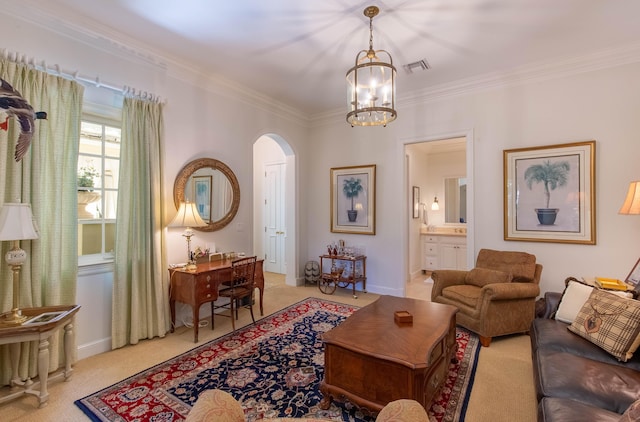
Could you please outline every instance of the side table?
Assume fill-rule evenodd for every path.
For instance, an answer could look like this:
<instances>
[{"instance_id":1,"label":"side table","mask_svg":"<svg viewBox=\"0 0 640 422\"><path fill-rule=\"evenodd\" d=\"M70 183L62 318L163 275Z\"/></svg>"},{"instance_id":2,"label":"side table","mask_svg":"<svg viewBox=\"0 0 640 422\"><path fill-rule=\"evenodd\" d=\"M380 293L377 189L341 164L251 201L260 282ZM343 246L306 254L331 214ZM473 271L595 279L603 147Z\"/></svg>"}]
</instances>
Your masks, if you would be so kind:
<instances>
[{"instance_id":1,"label":"side table","mask_svg":"<svg viewBox=\"0 0 640 422\"><path fill-rule=\"evenodd\" d=\"M71 378L72 372L71 361L73 342L73 317L80 308L80 305L56 306L21 309L21 313L29 318L24 324L17 326L0 326L0 344L9 344L11 365L11 392L7 395L0 398L0 404L26 394L31 394L37 396L39 400L39 407L45 406L49 396L47 388L49 380L54 380L64 376L65 381ZM25 381L21 380L18 371L20 359L21 342L38 341L38 381L34 382L29 378ZM64 327L64 356L65 366L63 371L49 378L49 340L51 336Z\"/></svg>"}]
</instances>

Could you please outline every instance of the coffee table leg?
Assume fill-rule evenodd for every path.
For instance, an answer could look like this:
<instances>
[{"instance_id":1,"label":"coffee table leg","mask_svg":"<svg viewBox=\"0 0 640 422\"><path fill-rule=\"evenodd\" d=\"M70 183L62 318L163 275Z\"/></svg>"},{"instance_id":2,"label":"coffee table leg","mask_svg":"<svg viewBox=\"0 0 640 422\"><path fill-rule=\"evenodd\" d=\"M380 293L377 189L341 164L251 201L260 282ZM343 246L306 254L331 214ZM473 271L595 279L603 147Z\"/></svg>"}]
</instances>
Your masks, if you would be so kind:
<instances>
[{"instance_id":1,"label":"coffee table leg","mask_svg":"<svg viewBox=\"0 0 640 422\"><path fill-rule=\"evenodd\" d=\"M331 405L332 397L327 388L324 382L322 382L320 386L320 390L323 397L319 405L320 409L325 410L329 409L330 405Z\"/></svg>"}]
</instances>

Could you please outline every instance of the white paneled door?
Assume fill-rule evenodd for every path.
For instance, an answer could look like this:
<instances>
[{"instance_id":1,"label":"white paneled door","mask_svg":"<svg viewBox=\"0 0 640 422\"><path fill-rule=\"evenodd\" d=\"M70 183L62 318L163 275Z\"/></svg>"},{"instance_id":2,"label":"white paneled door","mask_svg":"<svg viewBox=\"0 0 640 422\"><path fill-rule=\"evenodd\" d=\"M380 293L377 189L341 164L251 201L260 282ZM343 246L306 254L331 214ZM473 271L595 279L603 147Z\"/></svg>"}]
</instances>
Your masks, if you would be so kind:
<instances>
[{"instance_id":1,"label":"white paneled door","mask_svg":"<svg viewBox=\"0 0 640 422\"><path fill-rule=\"evenodd\" d=\"M270 164L265 166L265 235L265 271L286 274L285 251L284 247L286 235L285 228L284 186L285 176L285 164L280 163Z\"/></svg>"}]
</instances>

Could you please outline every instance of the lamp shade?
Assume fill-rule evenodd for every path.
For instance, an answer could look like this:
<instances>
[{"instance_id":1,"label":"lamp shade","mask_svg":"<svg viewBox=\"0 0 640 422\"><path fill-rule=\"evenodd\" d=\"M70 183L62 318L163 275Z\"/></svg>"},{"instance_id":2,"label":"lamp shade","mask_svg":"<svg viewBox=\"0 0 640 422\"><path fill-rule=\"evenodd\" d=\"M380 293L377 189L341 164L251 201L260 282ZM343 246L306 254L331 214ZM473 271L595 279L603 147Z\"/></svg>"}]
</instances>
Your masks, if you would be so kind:
<instances>
[{"instance_id":1,"label":"lamp shade","mask_svg":"<svg viewBox=\"0 0 640 422\"><path fill-rule=\"evenodd\" d=\"M195 203L187 202L181 202L180 206L176 215L173 220L169 223L168 227L198 227L207 226L207 224L201 217L198 211Z\"/></svg>"},{"instance_id":2,"label":"lamp shade","mask_svg":"<svg viewBox=\"0 0 640 422\"><path fill-rule=\"evenodd\" d=\"M34 223L33 216L30 205L25 203L5 203L0 211L0 241L6 241L36 239L39 237L37 228Z\"/></svg>"},{"instance_id":3,"label":"lamp shade","mask_svg":"<svg viewBox=\"0 0 640 422\"><path fill-rule=\"evenodd\" d=\"M627 215L634 214L640 214L640 181L634 181L630 183L627 195L623 204L618 213Z\"/></svg>"}]
</instances>

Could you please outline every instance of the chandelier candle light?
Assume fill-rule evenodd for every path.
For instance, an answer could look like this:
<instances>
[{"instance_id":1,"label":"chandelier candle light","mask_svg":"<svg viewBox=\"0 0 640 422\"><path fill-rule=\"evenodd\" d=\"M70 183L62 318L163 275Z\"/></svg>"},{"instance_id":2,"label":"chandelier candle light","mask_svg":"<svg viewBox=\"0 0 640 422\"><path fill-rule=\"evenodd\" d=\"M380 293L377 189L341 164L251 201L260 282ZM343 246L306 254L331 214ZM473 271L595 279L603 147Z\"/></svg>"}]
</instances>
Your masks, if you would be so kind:
<instances>
[{"instance_id":1,"label":"chandelier candle light","mask_svg":"<svg viewBox=\"0 0 640 422\"><path fill-rule=\"evenodd\" d=\"M19 245L21 240L38 239L38 233L29 204L23 203L5 203L0 211L0 241L10 240L13 244L13 248L6 253L5 260L12 270L13 278L13 305L10 313L0 320L0 325L18 326L25 322L27 318L23 316L19 308L20 271L27 258L27 253Z\"/></svg>"},{"instance_id":2,"label":"chandelier candle light","mask_svg":"<svg viewBox=\"0 0 640 422\"><path fill-rule=\"evenodd\" d=\"M353 126L385 126L397 118L397 113L395 109L396 82L396 71L390 54L386 50L373 50L373 29L372 24L373 18L379 14L379 8L375 6L369 6L363 11L364 15L370 19L370 28L369 49L360 51L356 56L355 65L346 73L348 110L346 120ZM383 61L381 55L387 56L388 61Z\"/></svg>"},{"instance_id":3,"label":"chandelier candle light","mask_svg":"<svg viewBox=\"0 0 640 422\"><path fill-rule=\"evenodd\" d=\"M196 204L186 201L188 202L181 202L179 209L173 220L169 223L168 227L187 227L182 236L183 236L187 239L187 245L188 257L186 270L195 270L196 266L195 261L190 248L191 238L194 233L192 227L200 227L207 226L207 224L201 217L197 209Z\"/></svg>"}]
</instances>

